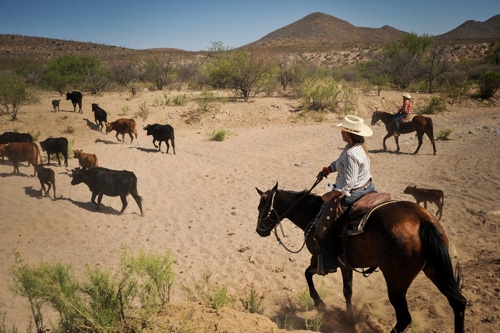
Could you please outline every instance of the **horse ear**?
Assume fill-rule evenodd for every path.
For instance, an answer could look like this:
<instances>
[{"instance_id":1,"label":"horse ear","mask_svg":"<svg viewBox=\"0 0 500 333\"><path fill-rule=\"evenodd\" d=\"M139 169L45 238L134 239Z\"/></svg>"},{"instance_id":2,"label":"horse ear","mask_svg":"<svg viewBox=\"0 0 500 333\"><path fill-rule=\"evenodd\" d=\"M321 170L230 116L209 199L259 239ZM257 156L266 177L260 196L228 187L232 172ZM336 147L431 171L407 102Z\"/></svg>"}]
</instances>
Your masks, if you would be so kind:
<instances>
[{"instance_id":1,"label":"horse ear","mask_svg":"<svg viewBox=\"0 0 500 333\"><path fill-rule=\"evenodd\" d=\"M277 191L278 187L278 183L277 181L275 185L272 190L273 191Z\"/></svg>"},{"instance_id":2,"label":"horse ear","mask_svg":"<svg viewBox=\"0 0 500 333\"><path fill-rule=\"evenodd\" d=\"M263 192L259 189L256 187L255 188L261 197L263 194L265 193Z\"/></svg>"}]
</instances>

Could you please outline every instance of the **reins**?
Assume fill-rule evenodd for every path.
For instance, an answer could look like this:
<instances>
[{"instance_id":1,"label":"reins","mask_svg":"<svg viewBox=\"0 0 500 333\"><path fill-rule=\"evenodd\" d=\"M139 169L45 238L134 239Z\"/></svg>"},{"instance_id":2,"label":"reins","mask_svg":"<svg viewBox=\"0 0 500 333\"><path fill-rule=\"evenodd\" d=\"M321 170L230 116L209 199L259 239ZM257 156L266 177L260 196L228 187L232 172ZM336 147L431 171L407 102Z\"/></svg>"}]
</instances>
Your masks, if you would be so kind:
<instances>
[{"instance_id":1,"label":"reins","mask_svg":"<svg viewBox=\"0 0 500 333\"><path fill-rule=\"evenodd\" d=\"M309 234L314 227L314 223L310 223L305 232L304 241L301 247L297 250L291 250L283 243L278 235L277 230L279 224L282 234L284 235L283 228L281 224L282 217L272 208L268 215L270 215L273 210L276 214L277 218L277 222L274 229L275 236L279 244L285 248L288 252L293 253L299 253L303 249L306 244ZM293 208L304 198L311 193L311 191L322 181L317 178L315 182L311 188L307 191L295 202L283 213L280 215L283 216L285 215ZM316 221L318 217L322 210L321 209L316 217L313 221ZM274 192L272 200L271 207L274 202Z\"/></svg>"}]
</instances>

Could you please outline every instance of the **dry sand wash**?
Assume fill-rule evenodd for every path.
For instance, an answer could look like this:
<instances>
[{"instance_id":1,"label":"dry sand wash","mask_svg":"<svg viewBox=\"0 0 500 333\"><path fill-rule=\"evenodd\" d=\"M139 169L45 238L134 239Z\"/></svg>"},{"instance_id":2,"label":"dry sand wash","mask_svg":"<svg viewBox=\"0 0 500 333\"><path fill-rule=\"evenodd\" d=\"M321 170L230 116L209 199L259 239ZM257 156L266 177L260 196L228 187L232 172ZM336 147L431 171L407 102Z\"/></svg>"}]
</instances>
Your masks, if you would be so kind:
<instances>
[{"instance_id":1,"label":"dry sand wash","mask_svg":"<svg viewBox=\"0 0 500 333\"><path fill-rule=\"evenodd\" d=\"M78 162L71 158L69 168L54 166L59 199L40 198L38 179L31 177L32 169L21 165L21 175L13 175L10 161L0 162L0 199L2 215L0 226L0 312L7 311L7 320L22 329L26 325L29 314L27 301L12 294L10 287L14 248L29 262L58 261L73 265L80 274L86 264L117 268L123 249L137 252L141 248L160 252L171 250L176 260L178 283L191 287L210 271L218 285L227 285L231 292L242 294L253 284L259 293L265 293L264 317L227 309L217 316L208 309L186 302L181 288L176 288L174 297L178 312L172 311L172 316L182 320L181 309L192 314L199 331L212 331L216 321L222 332L271 332L280 306L306 288L303 272L309 261L308 253L289 254L272 238L260 238L255 232L258 198L255 187L266 191L278 181L281 189L302 190L311 187L318 170L338 155L343 145L340 134L329 126L339 120L333 113L323 122L306 121L293 112L299 105L298 101L276 98L260 98L248 103L228 103L204 116L200 122L188 126L181 116L194 106L154 106L155 99L162 99L163 92L143 93L132 99L126 94L84 95L84 115L68 112L51 112L50 100L61 98L56 95L44 94L41 104L23 107L18 121L10 122L4 115L1 119L0 131L41 131L40 141L49 136L67 136L74 147L97 154L102 166L133 171L138 177L138 189L144 200L145 217L141 217L133 199L122 216L117 214L121 206L119 198L104 197L104 208L97 212L90 202L90 192L85 185L71 186L69 174ZM394 154L394 141L388 140L389 152L381 151L381 141L385 131L382 125L376 125L369 145L374 181L379 191L390 192L395 199L413 200L402 192L408 184L440 189L446 194L442 223L463 265L464 283L463 291L469 302L466 315L466 326L468 332L492 332L500 330L500 291L499 287L500 257L498 250L500 211L500 107L467 101L451 107L442 114L433 116L436 133L443 128L453 129L450 141L437 141L438 154L433 157L431 145L426 138L418 156L410 155L416 149L416 140L410 135L401 136L402 154ZM367 279L355 274L353 301L360 318L353 326L343 319L344 302L339 274L314 278L324 292L328 310L322 316L322 332L386 332L395 324L394 313L388 301L382 275L379 271ZM445 299L421 273L409 290L409 306L418 332L452 332L452 312ZM118 143L113 135L106 135L95 130L90 102L96 102L108 112L110 121L123 116L123 106L130 106L129 117L139 110L138 106L145 102L151 113L146 121L139 119L139 144ZM141 127L152 122L171 123L176 130L177 155L158 153ZM373 94L360 97L357 113L368 121L374 109L393 111L401 100L400 93L382 91L382 98ZM284 224L286 244L297 249L301 244L302 234L286 220ZM230 136L223 142L210 142L206 135L215 129L227 129ZM316 311L298 313L299 317L315 318ZM71 102L62 100L61 110L72 110ZM321 194L328 189L325 181L314 190ZM424 102L429 96L415 95L416 102ZM76 129L72 135L63 133L70 127Z\"/></svg>"}]
</instances>

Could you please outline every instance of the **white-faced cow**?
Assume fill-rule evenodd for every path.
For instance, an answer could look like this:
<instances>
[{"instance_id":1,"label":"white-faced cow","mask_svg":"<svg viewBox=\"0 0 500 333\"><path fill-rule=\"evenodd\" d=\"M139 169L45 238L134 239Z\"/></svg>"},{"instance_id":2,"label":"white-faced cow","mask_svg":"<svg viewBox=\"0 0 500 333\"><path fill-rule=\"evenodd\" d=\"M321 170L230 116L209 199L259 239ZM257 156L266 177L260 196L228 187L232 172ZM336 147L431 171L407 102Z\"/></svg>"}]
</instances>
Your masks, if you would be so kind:
<instances>
[{"instance_id":1,"label":"white-faced cow","mask_svg":"<svg viewBox=\"0 0 500 333\"><path fill-rule=\"evenodd\" d=\"M91 202L95 204L98 210L104 194L105 195L114 197L119 195L123 204L120 213L123 213L128 204L126 198L130 193L140 208L141 216L143 215L142 204L142 199L139 195L137 189L137 177L133 172L125 170L121 171L98 167L97 167L86 170L82 169L74 169L72 175L73 178L71 182L72 185L76 185L81 183L85 183L92 193ZM97 196L97 203L95 200Z\"/></svg>"},{"instance_id":2,"label":"white-faced cow","mask_svg":"<svg viewBox=\"0 0 500 333\"><path fill-rule=\"evenodd\" d=\"M77 91L73 91L71 92L67 92L66 95L66 100L71 100L72 103L74 108L74 112L76 112L76 107L78 104L79 108L79 113L82 113L82 100L83 96L81 92Z\"/></svg>"},{"instance_id":3,"label":"white-faced cow","mask_svg":"<svg viewBox=\"0 0 500 333\"><path fill-rule=\"evenodd\" d=\"M47 164L50 164L50 155L55 154L57 158L59 165L61 165L61 162L59 154L62 154L64 158L64 164L67 168L68 164L68 140L64 137L57 138L48 138L40 142L40 147L41 145L42 150L47 152L48 161Z\"/></svg>"},{"instance_id":4,"label":"white-faced cow","mask_svg":"<svg viewBox=\"0 0 500 333\"><path fill-rule=\"evenodd\" d=\"M36 176L36 166L38 163L38 158L40 159L40 163L42 163L42 159L39 148L37 144L33 142L13 142L6 144L0 144L0 156L5 156L13 163L14 167L14 173L19 173L19 162L27 162L34 167L34 176Z\"/></svg>"},{"instance_id":5,"label":"white-faced cow","mask_svg":"<svg viewBox=\"0 0 500 333\"><path fill-rule=\"evenodd\" d=\"M78 159L80 165L83 169L87 169L91 168L99 166L98 165L98 158L95 154L85 153L84 153L82 149L75 149L77 150L73 150L74 157Z\"/></svg>"},{"instance_id":6,"label":"white-faced cow","mask_svg":"<svg viewBox=\"0 0 500 333\"><path fill-rule=\"evenodd\" d=\"M92 112L94 112L94 116L96 125L100 125L99 126L100 131L102 131L103 126L108 122L107 119L107 115L106 111L99 107L97 103L92 103Z\"/></svg>"},{"instance_id":7,"label":"white-faced cow","mask_svg":"<svg viewBox=\"0 0 500 333\"><path fill-rule=\"evenodd\" d=\"M59 107L60 103L61 100L52 100L52 104L54 112L55 112L57 111L55 110L60 111Z\"/></svg>"},{"instance_id":8,"label":"white-faced cow","mask_svg":"<svg viewBox=\"0 0 500 333\"><path fill-rule=\"evenodd\" d=\"M114 129L116 132L116 137L118 141L124 142L124 135L127 134L131 137L131 144L133 141L133 135L134 133L137 143L138 143L136 123L134 119L128 119L122 118L115 121L106 124L106 133L112 132ZM120 133L122 136L122 140L119 139L118 136Z\"/></svg>"},{"instance_id":9,"label":"white-faced cow","mask_svg":"<svg viewBox=\"0 0 500 333\"><path fill-rule=\"evenodd\" d=\"M42 164L38 164L37 166L36 164L37 176L41 185L41 189L40 191L47 197L49 194L51 187L53 188L53 193L54 197L52 198L56 199L55 173L52 169L48 168L45 168ZM46 190L45 185L49 186Z\"/></svg>"},{"instance_id":10,"label":"white-faced cow","mask_svg":"<svg viewBox=\"0 0 500 333\"><path fill-rule=\"evenodd\" d=\"M173 150L173 154L176 155L175 149L175 145L174 128L168 124L164 125L156 124L149 124L143 129L146 130L148 136L151 135L153 136L153 143L156 148L161 152L161 142L163 141L166 143L167 147L166 153L168 153L170 146L168 141L170 140ZM156 143L157 140L159 143L157 147Z\"/></svg>"}]
</instances>

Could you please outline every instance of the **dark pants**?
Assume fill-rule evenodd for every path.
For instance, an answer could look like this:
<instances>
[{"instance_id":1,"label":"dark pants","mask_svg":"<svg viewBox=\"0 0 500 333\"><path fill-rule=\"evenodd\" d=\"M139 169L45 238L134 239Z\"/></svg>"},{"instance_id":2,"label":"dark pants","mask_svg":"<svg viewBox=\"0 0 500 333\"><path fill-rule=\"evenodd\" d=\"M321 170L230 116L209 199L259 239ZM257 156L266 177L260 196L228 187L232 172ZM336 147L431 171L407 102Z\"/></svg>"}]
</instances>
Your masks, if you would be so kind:
<instances>
[{"instance_id":1,"label":"dark pants","mask_svg":"<svg viewBox=\"0 0 500 333\"><path fill-rule=\"evenodd\" d=\"M402 120L408 115L405 113L399 113L395 115L394 120L393 118L395 131L399 136L400 132L400 124L401 120Z\"/></svg>"}]
</instances>

